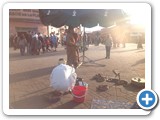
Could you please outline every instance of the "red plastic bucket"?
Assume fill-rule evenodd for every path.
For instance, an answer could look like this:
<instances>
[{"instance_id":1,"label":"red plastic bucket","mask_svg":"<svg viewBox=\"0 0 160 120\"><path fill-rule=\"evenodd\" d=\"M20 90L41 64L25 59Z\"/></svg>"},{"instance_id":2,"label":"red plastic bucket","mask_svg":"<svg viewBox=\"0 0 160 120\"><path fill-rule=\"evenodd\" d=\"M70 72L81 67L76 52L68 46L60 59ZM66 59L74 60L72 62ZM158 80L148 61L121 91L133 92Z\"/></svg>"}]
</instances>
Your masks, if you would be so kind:
<instances>
[{"instance_id":1,"label":"red plastic bucket","mask_svg":"<svg viewBox=\"0 0 160 120\"><path fill-rule=\"evenodd\" d=\"M74 101L79 103L80 102L84 102L86 93L87 90L85 86L74 86L74 88L72 90L73 99Z\"/></svg>"}]
</instances>

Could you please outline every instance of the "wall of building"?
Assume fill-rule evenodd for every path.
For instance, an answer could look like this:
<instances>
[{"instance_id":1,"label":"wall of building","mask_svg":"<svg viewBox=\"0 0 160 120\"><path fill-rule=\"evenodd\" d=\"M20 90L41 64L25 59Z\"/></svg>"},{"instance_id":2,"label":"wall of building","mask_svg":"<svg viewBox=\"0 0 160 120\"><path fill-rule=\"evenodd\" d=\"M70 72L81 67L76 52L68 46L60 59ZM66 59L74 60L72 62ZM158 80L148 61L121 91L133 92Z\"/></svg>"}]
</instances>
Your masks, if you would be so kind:
<instances>
[{"instance_id":1,"label":"wall of building","mask_svg":"<svg viewBox=\"0 0 160 120\"><path fill-rule=\"evenodd\" d=\"M13 34L17 33L18 32L28 32L26 31L40 32L43 34L47 34L47 27L41 24L33 23L21 22L11 21L9 25L10 25L10 31L9 32Z\"/></svg>"},{"instance_id":2,"label":"wall of building","mask_svg":"<svg viewBox=\"0 0 160 120\"><path fill-rule=\"evenodd\" d=\"M39 16L39 11L36 9L10 9L9 14L9 26L10 24L9 29L10 35L12 34L16 34L18 32L29 32L27 31L39 32L45 35L47 35L47 26L44 26L41 22Z\"/></svg>"}]
</instances>

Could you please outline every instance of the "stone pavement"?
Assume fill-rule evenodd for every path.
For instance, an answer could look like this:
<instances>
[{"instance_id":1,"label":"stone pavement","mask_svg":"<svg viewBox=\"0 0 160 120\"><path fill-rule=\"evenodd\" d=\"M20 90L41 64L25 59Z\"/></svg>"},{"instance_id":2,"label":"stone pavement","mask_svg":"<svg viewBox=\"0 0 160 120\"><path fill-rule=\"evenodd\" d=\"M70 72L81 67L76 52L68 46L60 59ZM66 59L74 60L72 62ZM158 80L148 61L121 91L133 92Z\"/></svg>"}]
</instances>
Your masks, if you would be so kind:
<instances>
[{"instance_id":1,"label":"stone pavement","mask_svg":"<svg viewBox=\"0 0 160 120\"><path fill-rule=\"evenodd\" d=\"M94 46L90 44L89 50L85 51L85 55L93 62L89 62L88 59L85 59L85 63L76 70L77 75L82 78L89 84L87 92L85 99L85 102L81 103L77 103L73 101L73 96L70 94L66 94L62 96L58 99L54 99L51 97L53 94L53 89L49 85L49 80L50 74L54 66L57 65L58 58L66 58L66 53L64 48L60 46L58 47L57 52L46 52L48 53L32 56L30 55L20 56L19 50L14 51L11 47L10 49L9 71L9 96L10 108L15 109L90 109L92 106L92 100L115 100L119 101L132 103L136 102L136 96L138 91L142 89L132 85L130 83L132 77L141 77L145 78L145 44L143 49L136 50L136 44L127 43L125 48L119 47L121 48L112 48L111 53L111 59L105 59L105 49L104 45ZM120 71L121 79L127 81L128 85L124 86L120 85L116 86L113 82L98 82L92 79L95 75L99 73L104 76L114 77L112 70L116 70L115 69ZM108 90L103 92L97 91L96 88L100 85L108 85ZM80 52L80 57L82 54Z\"/></svg>"}]
</instances>

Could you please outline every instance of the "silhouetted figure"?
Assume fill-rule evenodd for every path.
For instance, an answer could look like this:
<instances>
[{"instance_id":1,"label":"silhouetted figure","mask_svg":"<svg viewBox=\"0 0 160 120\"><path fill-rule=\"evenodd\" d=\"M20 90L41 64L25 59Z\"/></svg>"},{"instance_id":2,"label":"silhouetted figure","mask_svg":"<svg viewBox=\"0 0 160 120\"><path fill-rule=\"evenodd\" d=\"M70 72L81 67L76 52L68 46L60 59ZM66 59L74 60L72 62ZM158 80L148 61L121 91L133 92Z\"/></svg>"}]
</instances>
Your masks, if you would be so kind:
<instances>
[{"instance_id":1,"label":"silhouetted figure","mask_svg":"<svg viewBox=\"0 0 160 120\"><path fill-rule=\"evenodd\" d=\"M20 37L19 42L20 54L23 56L25 52L26 39L23 33Z\"/></svg>"},{"instance_id":2,"label":"silhouetted figure","mask_svg":"<svg viewBox=\"0 0 160 120\"><path fill-rule=\"evenodd\" d=\"M106 59L110 59L110 52L112 45L112 39L110 35L108 34L106 38L105 37L105 41L106 55Z\"/></svg>"},{"instance_id":3,"label":"silhouetted figure","mask_svg":"<svg viewBox=\"0 0 160 120\"><path fill-rule=\"evenodd\" d=\"M143 49L142 42L142 37L139 35L137 38L137 42L138 40L137 45L137 49Z\"/></svg>"}]
</instances>

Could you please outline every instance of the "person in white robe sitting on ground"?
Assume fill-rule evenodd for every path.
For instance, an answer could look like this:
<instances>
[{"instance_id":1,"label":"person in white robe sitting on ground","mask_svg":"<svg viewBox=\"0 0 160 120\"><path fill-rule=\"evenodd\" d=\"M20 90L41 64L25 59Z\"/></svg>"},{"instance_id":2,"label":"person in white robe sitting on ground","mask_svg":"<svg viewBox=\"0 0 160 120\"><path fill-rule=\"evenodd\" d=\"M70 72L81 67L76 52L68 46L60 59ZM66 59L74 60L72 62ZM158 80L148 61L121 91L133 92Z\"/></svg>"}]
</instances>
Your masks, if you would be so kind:
<instances>
[{"instance_id":1,"label":"person in white robe sitting on ground","mask_svg":"<svg viewBox=\"0 0 160 120\"><path fill-rule=\"evenodd\" d=\"M60 59L59 60L59 65L54 68L53 68L52 72L50 76L50 84L56 92L61 94L67 92L69 92L75 85L76 80L77 78L77 74L75 72L75 68L71 66L67 65L66 66L66 61L62 58Z\"/></svg>"}]
</instances>

